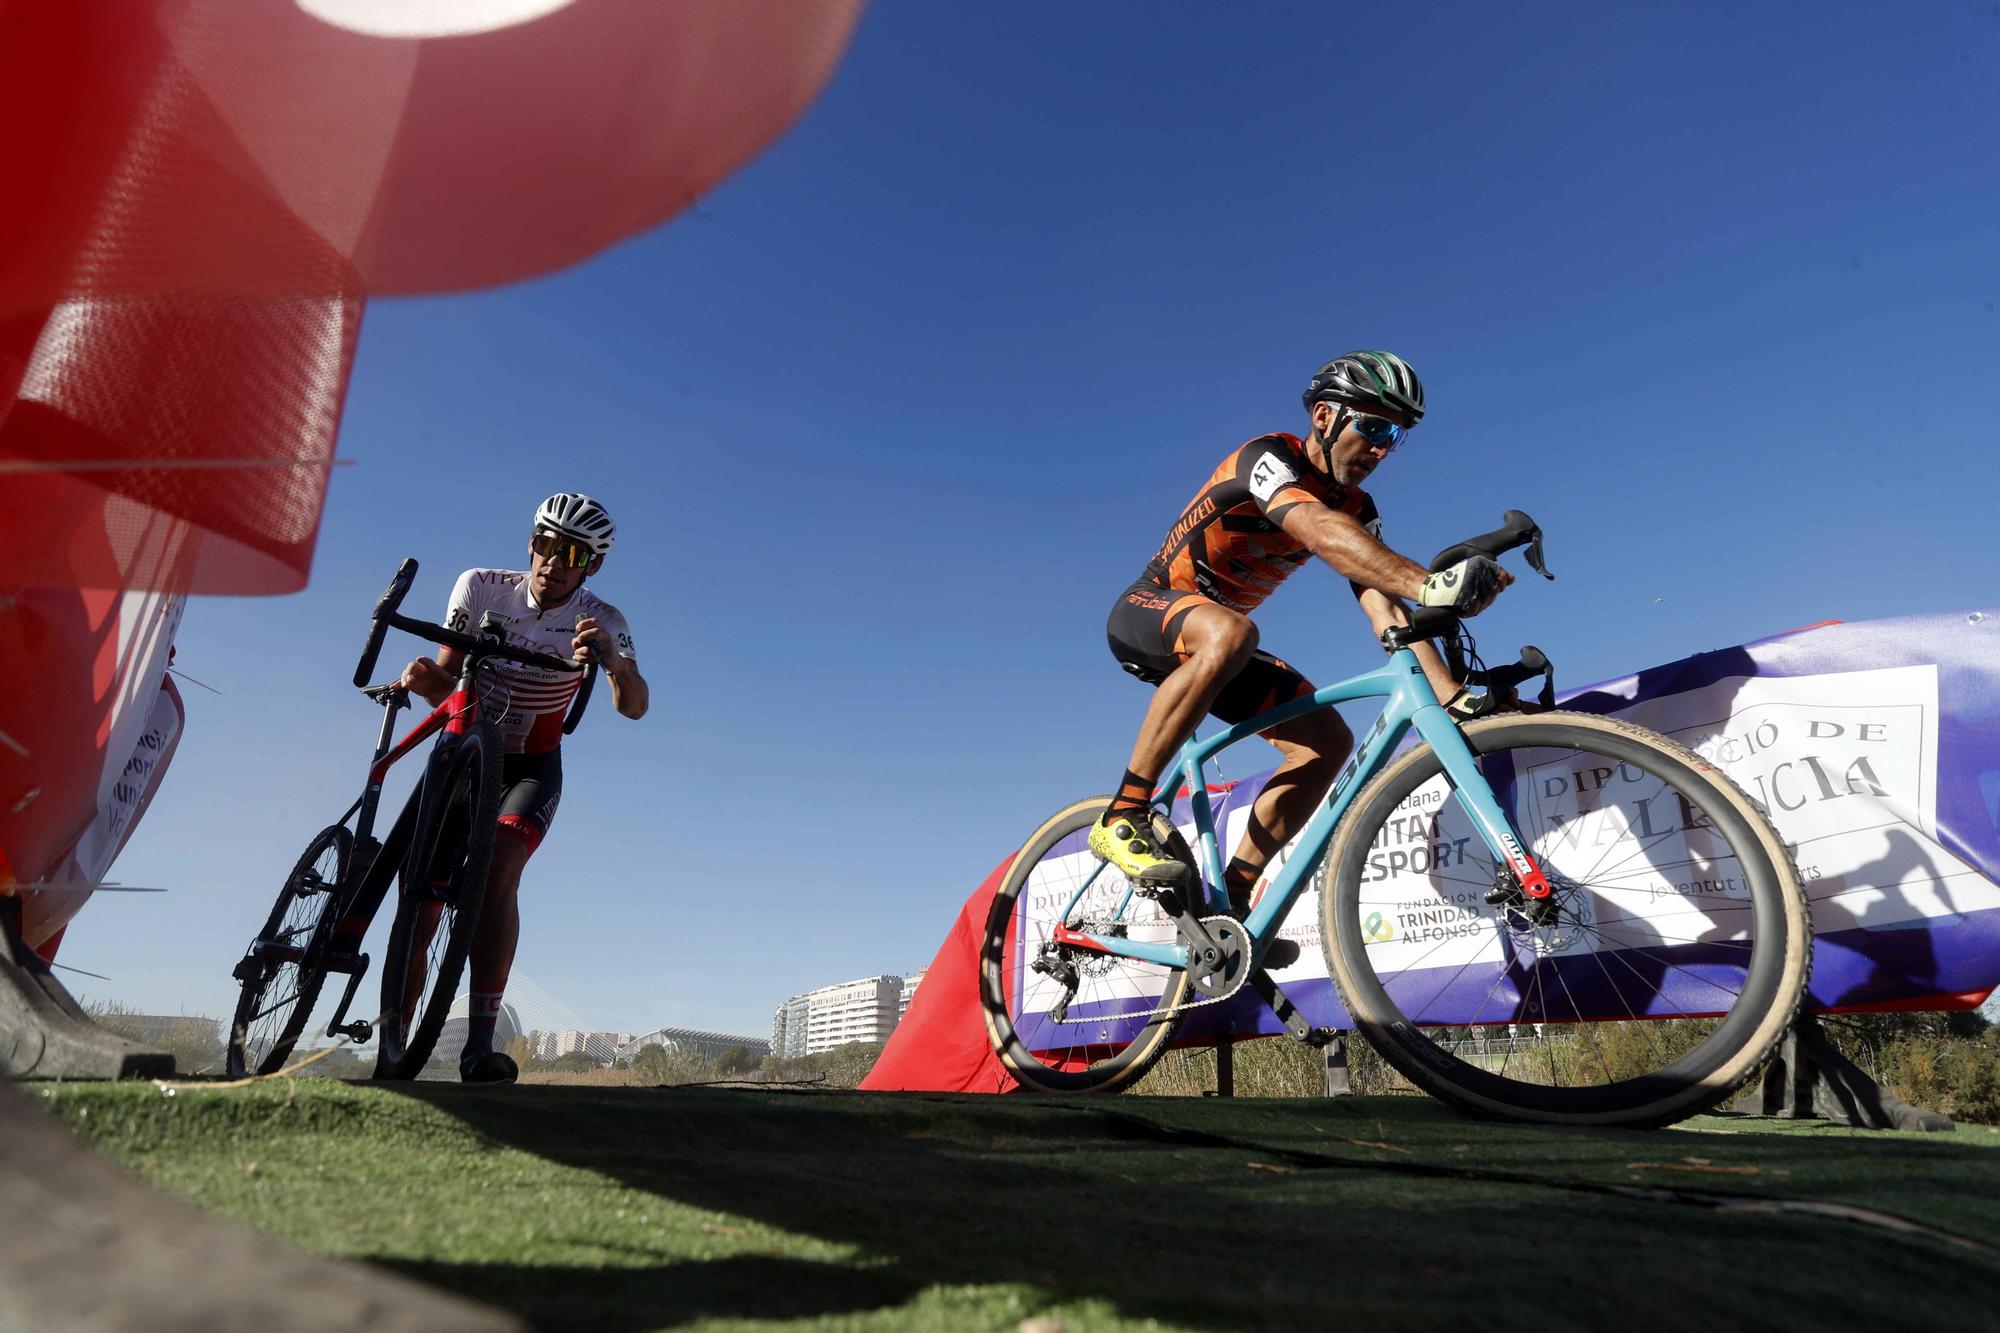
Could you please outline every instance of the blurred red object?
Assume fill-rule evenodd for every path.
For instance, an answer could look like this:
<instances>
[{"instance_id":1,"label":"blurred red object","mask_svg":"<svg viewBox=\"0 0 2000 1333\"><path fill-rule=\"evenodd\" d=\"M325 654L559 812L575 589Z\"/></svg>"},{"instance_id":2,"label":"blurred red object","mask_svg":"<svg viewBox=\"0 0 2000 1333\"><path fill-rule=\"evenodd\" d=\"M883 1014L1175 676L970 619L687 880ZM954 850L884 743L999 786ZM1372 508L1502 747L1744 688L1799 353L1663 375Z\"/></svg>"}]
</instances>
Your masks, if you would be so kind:
<instances>
[{"instance_id":1,"label":"blurred red object","mask_svg":"<svg viewBox=\"0 0 2000 1333\"><path fill-rule=\"evenodd\" d=\"M792 124L832 75L860 14L857 0L0 0L0 387L0 823L0 882L44 876L91 819L120 710L157 697L163 654L133 651L159 606L130 594L279 594L305 586L366 295L447 292L517 280L574 262L674 215Z\"/></svg>"}]
</instances>

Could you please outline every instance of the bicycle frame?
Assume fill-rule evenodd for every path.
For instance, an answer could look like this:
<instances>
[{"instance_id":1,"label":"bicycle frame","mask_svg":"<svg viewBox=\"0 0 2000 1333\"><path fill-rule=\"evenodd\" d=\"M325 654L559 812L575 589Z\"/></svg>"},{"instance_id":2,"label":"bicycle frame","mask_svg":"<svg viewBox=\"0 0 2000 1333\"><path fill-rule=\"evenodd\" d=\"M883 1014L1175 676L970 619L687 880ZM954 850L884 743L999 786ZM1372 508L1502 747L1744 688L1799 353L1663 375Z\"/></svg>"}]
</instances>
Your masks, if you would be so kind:
<instances>
[{"instance_id":1,"label":"bicycle frame","mask_svg":"<svg viewBox=\"0 0 2000 1333\"><path fill-rule=\"evenodd\" d=\"M1291 855L1249 914L1244 925L1260 957L1302 892L1354 797L1386 762L1412 727L1437 752L1447 776L1496 862L1512 869L1530 897L1546 897L1549 886L1501 810L1456 722L1439 703L1414 652L1402 647L1379 669L1326 687L1204 739L1190 738L1181 748L1152 801L1169 809L1181 785L1189 792L1196 833L1194 845L1206 903L1215 903L1208 893L1223 882L1222 862L1203 765L1237 742L1308 713L1355 699L1383 697L1386 705L1297 838ZM1063 943L1170 967L1186 968L1188 956L1185 943L1152 943L1116 936L1096 935L1059 927L1055 937ZM1089 889L1101 867L1074 894L1057 919L1063 922ZM1122 914L1133 890L1128 890L1117 911Z\"/></svg>"}]
</instances>

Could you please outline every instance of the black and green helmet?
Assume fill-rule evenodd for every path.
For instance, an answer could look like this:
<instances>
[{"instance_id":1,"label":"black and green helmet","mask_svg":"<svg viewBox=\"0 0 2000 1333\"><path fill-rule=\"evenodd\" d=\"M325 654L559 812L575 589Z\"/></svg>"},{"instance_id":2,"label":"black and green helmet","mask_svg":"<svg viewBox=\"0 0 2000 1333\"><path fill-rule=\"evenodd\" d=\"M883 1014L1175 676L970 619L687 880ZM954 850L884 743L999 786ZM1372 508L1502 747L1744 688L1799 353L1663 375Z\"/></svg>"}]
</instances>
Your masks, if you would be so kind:
<instances>
[{"instance_id":1,"label":"black and green helmet","mask_svg":"<svg viewBox=\"0 0 2000 1333\"><path fill-rule=\"evenodd\" d=\"M1424 413L1424 391L1420 380L1407 362L1388 351L1361 351L1349 352L1319 368L1302 398L1309 411L1315 402L1333 401L1363 410L1386 409L1408 416L1411 426L1420 421Z\"/></svg>"}]
</instances>

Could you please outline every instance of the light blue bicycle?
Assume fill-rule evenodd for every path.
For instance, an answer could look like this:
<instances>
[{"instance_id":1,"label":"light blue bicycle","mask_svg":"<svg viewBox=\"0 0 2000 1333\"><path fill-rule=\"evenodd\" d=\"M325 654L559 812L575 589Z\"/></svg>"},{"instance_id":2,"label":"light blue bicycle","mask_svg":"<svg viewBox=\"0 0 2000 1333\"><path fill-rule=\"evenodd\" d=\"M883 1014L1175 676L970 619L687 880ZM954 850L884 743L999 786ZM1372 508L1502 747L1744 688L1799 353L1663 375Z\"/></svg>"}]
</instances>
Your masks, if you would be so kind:
<instances>
[{"instance_id":1,"label":"light blue bicycle","mask_svg":"<svg viewBox=\"0 0 2000 1333\"><path fill-rule=\"evenodd\" d=\"M1087 797L1053 814L1020 848L997 889L982 950L982 1004L994 1049L1024 1087L1050 1091L1116 1091L1136 1081L1168 1047L1187 1013L1251 989L1298 1040L1323 1043L1333 1032L1310 1025L1272 971L1288 976L1300 1000L1330 983L1301 962L1264 966L1294 904L1315 888L1326 970L1356 1028L1414 1085L1468 1112L1568 1124L1662 1125L1716 1105L1752 1076L1768 1057L1801 1006L1810 962L1811 925L1792 855L1760 808L1719 770L1670 738L1622 721L1577 712L1498 712L1461 724L1439 704L1409 644L1438 637L1460 654L1458 617L1430 608L1384 636L1386 664L1183 747L1155 797L1156 835L1200 873L1193 900L1132 882L1086 849L1087 831L1111 798ZM1315 709L1380 697L1384 708L1244 919L1226 914L1220 840L1203 766L1226 747ZM1506 527L1443 552L1431 568L1522 547L1543 575L1540 530L1520 511L1508 511ZM1530 648L1517 664L1474 674L1497 702L1536 674L1552 702L1552 669ZM1168 816L1182 787L1192 847Z\"/></svg>"}]
</instances>

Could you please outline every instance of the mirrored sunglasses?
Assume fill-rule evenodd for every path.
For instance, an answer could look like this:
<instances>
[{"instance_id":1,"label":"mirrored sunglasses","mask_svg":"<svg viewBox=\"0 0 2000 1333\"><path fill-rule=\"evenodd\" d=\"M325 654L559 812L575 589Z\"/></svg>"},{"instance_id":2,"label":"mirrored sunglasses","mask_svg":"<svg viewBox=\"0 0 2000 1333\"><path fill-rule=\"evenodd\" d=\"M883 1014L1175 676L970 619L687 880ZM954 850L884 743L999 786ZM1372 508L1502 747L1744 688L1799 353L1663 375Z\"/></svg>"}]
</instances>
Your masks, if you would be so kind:
<instances>
[{"instance_id":1,"label":"mirrored sunglasses","mask_svg":"<svg viewBox=\"0 0 2000 1333\"><path fill-rule=\"evenodd\" d=\"M567 569L585 568L594 557L594 553L588 545L569 537L549 532L537 532L531 540L531 549L535 555L554 561Z\"/></svg>"},{"instance_id":2,"label":"mirrored sunglasses","mask_svg":"<svg viewBox=\"0 0 2000 1333\"><path fill-rule=\"evenodd\" d=\"M1348 423L1373 447L1392 451L1402 443L1409 433L1409 428L1385 418L1350 412Z\"/></svg>"}]
</instances>

